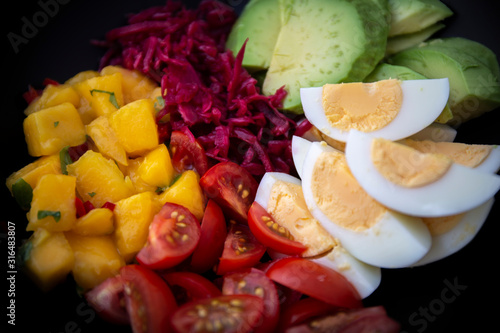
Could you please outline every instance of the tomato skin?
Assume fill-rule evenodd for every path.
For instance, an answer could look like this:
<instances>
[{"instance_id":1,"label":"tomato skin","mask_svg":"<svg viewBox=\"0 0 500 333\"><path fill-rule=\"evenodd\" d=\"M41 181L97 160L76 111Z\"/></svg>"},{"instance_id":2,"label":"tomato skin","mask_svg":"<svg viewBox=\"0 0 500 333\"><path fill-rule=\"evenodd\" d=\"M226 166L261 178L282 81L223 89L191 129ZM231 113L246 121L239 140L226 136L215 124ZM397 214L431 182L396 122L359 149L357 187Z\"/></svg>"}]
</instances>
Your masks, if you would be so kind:
<instances>
[{"instance_id":1,"label":"tomato skin","mask_svg":"<svg viewBox=\"0 0 500 333\"><path fill-rule=\"evenodd\" d=\"M195 169L201 177L208 169L208 160L204 149L196 140L196 139L181 131L173 131L170 136L170 142L169 146L172 158L172 164L178 173L190 169Z\"/></svg>"},{"instance_id":2,"label":"tomato skin","mask_svg":"<svg viewBox=\"0 0 500 333\"><path fill-rule=\"evenodd\" d=\"M200 179L200 185L205 192L207 196L217 202L227 216L243 224L247 223L248 210L253 202L258 187L258 183L252 175L244 168L233 162L228 161L218 163L209 169Z\"/></svg>"},{"instance_id":3,"label":"tomato skin","mask_svg":"<svg viewBox=\"0 0 500 333\"><path fill-rule=\"evenodd\" d=\"M290 257L278 260L268 267L266 274L269 278L276 282L315 298L330 304L341 307L350 308L358 308L362 307L361 299L357 291L340 273L306 259Z\"/></svg>"},{"instance_id":4,"label":"tomato skin","mask_svg":"<svg viewBox=\"0 0 500 333\"><path fill-rule=\"evenodd\" d=\"M125 299L126 306L132 329L134 333L143 333L167 332L171 331L171 314L177 307L175 299L166 282L157 274L153 271L143 266L133 264L122 267L120 274L124 281Z\"/></svg>"},{"instance_id":5,"label":"tomato skin","mask_svg":"<svg viewBox=\"0 0 500 333\"><path fill-rule=\"evenodd\" d=\"M231 224L229 231L225 240L223 252L218 264L216 272L219 276L239 269L253 267L258 263L266 251L266 247L259 243L247 226L239 224Z\"/></svg>"},{"instance_id":6,"label":"tomato skin","mask_svg":"<svg viewBox=\"0 0 500 333\"><path fill-rule=\"evenodd\" d=\"M252 232L259 241L264 245L278 252L289 255L299 255L308 248L299 242L294 241L281 234L276 231L272 231L265 223L277 224L272 217L261 205L256 202L254 202L251 206L248 212L248 224Z\"/></svg>"},{"instance_id":7,"label":"tomato skin","mask_svg":"<svg viewBox=\"0 0 500 333\"><path fill-rule=\"evenodd\" d=\"M251 295L222 295L222 296L190 302L183 305L173 313L172 320L172 324L174 331L179 333L190 332L208 332L213 331L227 333L242 333L253 332L255 328L262 319L264 308L263 300L259 297Z\"/></svg>"},{"instance_id":8,"label":"tomato skin","mask_svg":"<svg viewBox=\"0 0 500 333\"><path fill-rule=\"evenodd\" d=\"M222 293L210 280L198 274L190 272L181 271L179 272L172 272L161 274L175 295L175 289L180 288L181 290L180 294L176 296L178 305L183 304L190 301L220 296Z\"/></svg>"},{"instance_id":9,"label":"tomato skin","mask_svg":"<svg viewBox=\"0 0 500 333\"><path fill-rule=\"evenodd\" d=\"M121 276L117 275L118 276L110 277L97 286L85 293L85 297L90 306L97 312L100 317L109 322L120 325L130 324L129 317L125 307L124 292L124 282Z\"/></svg>"},{"instance_id":10,"label":"tomato skin","mask_svg":"<svg viewBox=\"0 0 500 333\"><path fill-rule=\"evenodd\" d=\"M167 202L155 216L150 226L147 244L139 252L136 257L139 263L152 269L165 269L173 267L189 257L196 247L201 234L199 223L196 217L186 208L180 205Z\"/></svg>"},{"instance_id":11,"label":"tomato skin","mask_svg":"<svg viewBox=\"0 0 500 333\"><path fill-rule=\"evenodd\" d=\"M225 219L221 208L212 200L208 200L203 218L201 224L201 234L198 244L191 257L190 264L190 270L199 273L205 272L213 268L217 264L218 260L222 253L224 247L224 243L227 235L227 229Z\"/></svg>"},{"instance_id":12,"label":"tomato skin","mask_svg":"<svg viewBox=\"0 0 500 333\"><path fill-rule=\"evenodd\" d=\"M299 300L294 303L289 305L282 310L280 315L278 332L284 332L288 328L305 322L313 318L329 314L333 314L341 310L342 308L326 303L311 297L307 297Z\"/></svg>"}]
</instances>

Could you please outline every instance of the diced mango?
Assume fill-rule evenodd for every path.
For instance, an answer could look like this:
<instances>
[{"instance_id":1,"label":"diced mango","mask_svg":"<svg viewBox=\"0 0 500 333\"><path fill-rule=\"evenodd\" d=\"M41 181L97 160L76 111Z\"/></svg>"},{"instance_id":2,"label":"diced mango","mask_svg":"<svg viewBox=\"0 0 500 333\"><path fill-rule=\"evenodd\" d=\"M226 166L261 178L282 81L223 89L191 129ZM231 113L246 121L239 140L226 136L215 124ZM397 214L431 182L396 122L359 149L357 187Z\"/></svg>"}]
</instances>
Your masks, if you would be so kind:
<instances>
[{"instance_id":1,"label":"diced mango","mask_svg":"<svg viewBox=\"0 0 500 333\"><path fill-rule=\"evenodd\" d=\"M88 70L86 71L82 71L78 73L66 81L65 84L74 85L78 83L82 82L95 77L100 76L100 72L92 70Z\"/></svg>"},{"instance_id":2,"label":"diced mango","mask_svg":"<svg viewBox=\"0 0 500 333\"><path fill-rule=\"evenodd\" d=\"M82 144L86 141L85 129L78 112L73 104L69 103L64 103L56 106L47 108L31 114L24 119L23 126L29 154L33 156L51 155L57 153L65 146L76 146Z\"/></svg>"},{"instance_id":3,"label":"diced mango","mask_svg":"<svg viewBox=\"0 0 500 333\"><path fill-rule=\"evenodd\" d=\"M85 236L94 236L107 235L112 233L114 229L114 224L113 213L110 209L104 208L96 208L91 210L86 214L82 217L78 218L72 230L72 232Z\"/></svg>"},{"instance_id":4,"label":"diced mango","mask_svg":"<svg viewBox=\"0 0 500 333\"><path fill-rule=\"evenodd\" d=\"M76 187L80 196L83 201L90 201L96 207L100 207L108 201L114 203L135 193L133 185L128 177L125 177L117 165L114 161L106 158L100 153L88 150L75 162L67 166L68 174L76 177Z\"/></svg>"},{"instance_id":5,"label":"diced mango","mask_svg":"<svg viewBox=\"0 0 500 333\"><path fill-rule=\"evenodd\" d=\"M111 236L82 236L72 232L67 232L65 235L73 251L75 260L72 272L75 282L85 291L90 289L96 286L108 278L117 275L121 267L126 264L116 249L115 244Z\"/></svg>"},{"instance_id":6,"label":"diced mango","mask_svg":"<svg viewBox=\"0 0 500 333\"><path fill-rule=\"evenodd\" d=\"M74 257L73 252L67 240L62 232L57 232L51 233L42 228L38 228L33 234L25 245L25 252L26 259L24 266L28 274L39 287L42 291L48 291L56 285L64 280L71 271L74 264Z\"/></svg>"},{"instance_id":7,"label":"diced mango","mask_svg":"<svg viewBox=\"0 0 500 333\"><path fill-rule=\"evenodd\" d=\"M199 176L194 170L186 170L181 175L174 183L174 184L162 193L158 195L158 199L161 205L165 204L166 202L175 203L183 206L190 210L197 218L201 220L204 214L205 202L205 198L202 190L199 184Z\"/></svg>"},{"instance_id":8,"label":"diced mango","mask_svg":"<svg viewBox=\"0 0 500 333\"><path fill-rule=\"evenodd\" d=\"M139 251L146 243L149 231L149 226L152 221L154 216L161 208L157 201L156 201L152 192L143 192L117 202L114 210L115 222L115 227L114 238L119 252L126 262L130 262Z\"/></svg>"},{"instance_id":9,"label":"diced mango","mask_svg":"<svg viewBox=\"0 0 500 333\"><path fill-rule=\"evenodd\" d=\"M131 161L128 169L129 175L135 187L138 192L150 191L154 192L159 189L163 189L169 186L174 178L175 174L168 149L165 144L160 144L159 146L148 153L144 156Z\"/></svg>"},{"instance_id":10,"label":"diced mango","mask_svg":"<svg viewBox=\"0 0 500 333\"><path fill-rule=\"evenodd\" d=\"M60 162L59 153L54 155L46 156L41 157L17 171L11 174L6 180L6 185L12 193L12 185L22 177L31 187L31 188L35 188L41 176L48 174L61 174L61 166Z\"/></svg>"},{"instance_id":11,"label":"diced mango","mask_svg":"<svg viewBox=\"0 0 500 333\"><path fill-rule=\"evenodd\" d=\"M159 143L158 139L157 128L154 115L155 113L153 101L149 99L141 99L128 104L124 106L109 116L109 120L111 127L114 131L118 140L130 156L138 156L143 154L148 151L157 147Z\"/></svg>"},{"instance_id":12,"label":"diced mango","mask_svg":"<svg viewBox=\"0 0 500 333\"><path fill-rule=\"evenodd\" d=\"M73 104L77 109L80 104L80 96L76 90L72 86L67 84L56 85L48 84L44 89L41 95L37 98L25 109L24 113L28 115L46 108L59 105L67 102Z\"/></svg>"},{"instance_id":13,"label":"diced mango","mask_svg":"<svg viewBox=\"0 0 500 333\"><path fill-rule=\"evenodd\" d=\"M104 116L100 116L94 120L89 124L85 126L87 134L91 137L96 146L100 153L109 158L113 159L117 162L124 166L128 165L128 161L126 153L124 149L118 141L114 132L109 124L108 117Z\"/></svg>"},{"instance_id":14,"label":"diced mango","mask_svg":"<svg viewBox=\"0 0 500 333\"><path fill-rule=\"evenodd\" d=\"M99 116L108 115L114 112L122 106L124 105L122 89L122 77L121 73L115 73L110 75L99 76L93 77L81 82L75 84L74 87L88 103L92 110L95 118Z\"/></svg>"},{"instance_id":15,"label":"diced mango","mask_svg":"<svg viewBox=\"0 0 500 333\"><path fill-rule=\"evenodd\" d=\"M158 87L158 84L140 72L136 70L131 70L118 66L110 66L112 65L104 67L101 71L101 75L108 75L116 73L122 73L122 89L123 93L124 103L125 104L141 99L151 98L153 92L156 87Z\"/></svg>"},{"instance_id":16,"label":"diced mango","mask_svg":"<svg viewBox=\"0 0 500 333\"><path fill-rule=\"evenodd\" d=\"M68 175L60 175L48 174L41 177L33 191L33 197L30 210L28 214L29 220L26 230L31 231L41 227L51 232L64 231L72 229L76 221L75 194L75 190L76 178Z\"/></svg>"}]
</instances>

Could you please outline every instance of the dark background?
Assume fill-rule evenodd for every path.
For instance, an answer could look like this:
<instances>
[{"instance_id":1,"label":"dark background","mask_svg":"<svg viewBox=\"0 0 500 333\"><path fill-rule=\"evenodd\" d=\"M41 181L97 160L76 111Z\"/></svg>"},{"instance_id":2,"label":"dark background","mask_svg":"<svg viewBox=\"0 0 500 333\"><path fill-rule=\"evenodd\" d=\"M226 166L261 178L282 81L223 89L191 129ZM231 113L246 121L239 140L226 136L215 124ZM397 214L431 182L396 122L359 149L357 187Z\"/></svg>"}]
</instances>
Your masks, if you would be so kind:
<instances>
[{"instance_id":1,"label":"dark background","mask_svg":"<svg viewBox=\"0 0 500 333\"><path fill-rule=\"evenodd\" d=\"M133 1L55 0L9 2L2 10L2 56L3 75L0 130L2 137L1 180L33 160L28 156L22 128L23 112L26 105L22 97L29 84L40 88L45 77L63 81L83 70L96 69L103 51L89 44L91 39L102 39L107 30L126 24L126 15L165 2L157 0ZM423 332L490 331L497 326L499 290L498 257L500 206L497 202L484 226L474 240L462 251L444 260L419 268L383 271L382 283L378 290L366 300L366 305L384 305L391 316L400 322L405 332ZM7 326L7 297L8 287L3 276L0 293L2 299L1 332L27 332L30 327L40 333L117 331L130 332L127 327L120 330L101 321L79 296L71 279L48 294L42 294L19 272L16 277L16 327ZM483 43L500 56L499 21L500 8L497 0L443 0L454 11L455 15L445 21L447 27L435 36L461 36ZM460 126L457 141L469 143L500 144L500 110L496 110ZM1 197L0 261L2 274L6 273L7 253L5 230L7 220L16 223L16 240L20 244L25 236L26 216L11 197L6 187L1 185ZM9 33L21 34L24 18L32 22L37 13L43 10L40 3L58 3L52 9L52 14L15 53L7 37ZM222 0L239 11L246 2L239 0ZM458 286L454 294L449 285ZM185 1L190 6L198 1Z\"/></svg>"}]
</instances>

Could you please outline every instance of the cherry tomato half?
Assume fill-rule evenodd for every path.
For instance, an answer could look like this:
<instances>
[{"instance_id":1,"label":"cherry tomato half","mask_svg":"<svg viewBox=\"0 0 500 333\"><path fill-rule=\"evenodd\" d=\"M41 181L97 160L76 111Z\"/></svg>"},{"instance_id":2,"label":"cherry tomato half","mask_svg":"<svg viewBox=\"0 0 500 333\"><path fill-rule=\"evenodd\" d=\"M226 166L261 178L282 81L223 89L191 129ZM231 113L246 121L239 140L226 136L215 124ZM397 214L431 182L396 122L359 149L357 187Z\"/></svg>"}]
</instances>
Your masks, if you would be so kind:
<instances>
[{"instance_id":1,"label":"cherry tomato half","mask_svg":"<svg viewBox=\"0 0 500 333\"><path fill-rule=\"evenodd\" d=\"M212 269L217 264L218 260L222 253L224 247L224 243L227 235L227 229L225 219L222 210L213 200L209 200L207 203L201 224L201 234L198 244L191 257L190 268L193 272L202 273Z\"/></svg>"},{"instance_id":2,"label":"cherry tomato half","mask_svg":"<svg viewBox=\"0 0 500 333\"><path fill-rule=\"evenodd\" d=\"M277 290L274 283L266 276L264 272L254 268L250 268L226 274L223 281L222 294L227 295L248 294L261 297L264 301L264 310L263 321L256 329L260 333L275 332L275 329L278 322L280 309L279 304L279 300Z\"/></svg>"},{"instance_id":3,"label":"cherry tomato half","mask_svg":"<svg viewBox=\"0 0 500 333\"><path fill-rule=\"evenodd\" d=\"M220 296L221 292L210 280L198 274L184 271L180 271L178 272L173 272L165 273L161 275L166 281L170 287L176 298L178 306L179 305L186 303L190 301Z\"/></svg>"},{"instance_id":4,"label":"cherry tomato half","mask_svg":"<svg viewBox=\"0 0 500 333\"><path fill-rule=\"evenodd\" d=\"M191 137L181 131L173 131L171 134L169 148L170 148L172 164L176 170L176 171L181 172L188 169L195 169L199 175L203 175L208 170L208 162L205 151L202 146L198 143L194 137Z\"/></svg>"},{"instance_id":5,"label":"cherry tomato half","mask_svg":"<svg viewBox=\"0 0 500 333\"><path fill-rule=\"evenodd\" d=\"M279 332L283 332L287 328L304 323L311 319L329 314L333 314L341 310L342 308L329 304L311 297L307 297L299 300L294 303L287 306L281 312L279 322Z\"/></svg>"},{"instance_id":6,"label":"cherry tomato half","mask_svg":"<svg viewBox=\"0 0 500 333\"><path fill-rule=\"evenodd\" d=\"M153 271L143 266L137 265L128 265L121 268L120 274L124 281L125 299L126 306L133 332L136 333L150 332L148 333L161 332L167 332L171 330L170 319L172 314L177 307L175 299L166 282L158 275Z\"/></svg>"},{"instance_id":7,"label":"cherry tomato half","mask_svg":"<svg viewBox=\"0 0 500 333\"><path fill-rule=\"evenodd\" d=\"M358 308L362 306L359 294L352 284L339 273L331 269L318 264L307 259L290 257L278 260L267 268L266 274L269 278L276 282L315 298L336 306L350 308Z\"/></svg>"},{"instance_id":8,"label":"cherry tomato half","mask_svg":"<svg viewBox=\"0 0 500 333\"><path fill-rule=\"evenodd\" d=\"M188 257L193 252L196 247L200 237L200 229L199 222L195 216L185 207L172 203L166 203L162 208L155 216L150 226L147 244L139 252L136 257L139 263L144 265L152 269L165 269L170 268L180 263Z\"/></svg>"},{"instance_id":9,"label":"cherry tomato half","mask_svg":"<svg viewBox=\"0 0 500 333\"><path fill-rule=\"evenodd\" d=\"M214 298L204 299L187 303L179 308L172 316L172 325L176 332L212 332L235 333L241 333L252 332L262 319L264 308L263 300L259 297L251 295L225 295Z\"/></svg>"},{"instance_id":10,"label":"cherry tomato half","mask_svg":"<svg viewBox=\"0 0 500 333\"><path fill-rule=\"evenodd\" d=\"M220 275L243 268L248 268L257 264L266 251L266 247L257 241L247 226L238 224L231 224L230 228L225 241L222 256L219 260L219 262L216 273Z\"/></svg>"},{"instance_id":11,"label":"cherry tomato half","mask_svg":"<svg viewBox=\"0 0 500 333\"><path fill-rule=\"evenodd\" d=\"M124 292L124 284L121 275L115 276L107 279L86 293L85 292L85 297L90 306L95 310L100 317L109 322L116 324L129 324L129 318L125 307Z\"/></svg>"},{"instance_id":12,"label":"cherry tomato half","mask_svg":"<svg viewBox=\"0 0 500 333\"><path fill-rule=\"evenodd\" d=\"M297 255L303 253L307 248L306 246L299 242L293 240L293 236L286 229L275 222L273 218L261 205L256 202L254 202L251 206L248 212L248 224L252 232L259 241L264 245L274 250L284 254L293 255Z\"/></svg>"},{"instance_id":13,"label":"cherry tomato half","mask_svg":"<svg viewBox=\"0 0 500 333\"><path fill-rule=\"evenodd\" d=\"M209 169L200 179L200 185L206 193L207 197L212 199L218 203L226 214L231 218L241 223L246 224L247 220L248 211L254 200L258 185L257 181L253 177L247 170L235 163L231 162L220 162Z\"/></svg>"}]
</instances>

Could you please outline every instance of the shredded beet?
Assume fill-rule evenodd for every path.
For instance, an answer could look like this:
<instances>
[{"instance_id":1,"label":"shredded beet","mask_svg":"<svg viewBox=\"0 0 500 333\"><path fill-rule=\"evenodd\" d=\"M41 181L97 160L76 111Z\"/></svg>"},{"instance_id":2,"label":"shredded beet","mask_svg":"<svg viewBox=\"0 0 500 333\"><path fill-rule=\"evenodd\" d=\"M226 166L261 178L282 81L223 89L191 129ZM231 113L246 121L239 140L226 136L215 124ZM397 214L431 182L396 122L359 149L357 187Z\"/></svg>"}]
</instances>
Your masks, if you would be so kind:
<instances>
[{"instance_id":1,"label":"shredded beet","mask_svg":"<svg viewBox=\"0 0 500 333\"><path fill-rule=\"evenodd\" d=\"M292 162L290 140L297 124L278 110L286 93L282 87L272 96L262 95L256 81L242 66L245 44L235 57L225 46L227 36L237 17L233 10L222 3L212 0L205 0L195 9L188 9L178 2L167 1L166 5L150 8L129 17L127 25L107 32L105 41L98 44L107 46L107 52L101 60L101 68L107 65L119 65L129 69L139 70L155 80L161 85L165 106L157 115L161 139L168 140L169 133L176 130L188 132L201 144L212 163L230 160L243 166L256 177L267 171L290 172ZM166 125L160 121L168 113L171 121Z\"/></svg>"}]
</instances>

